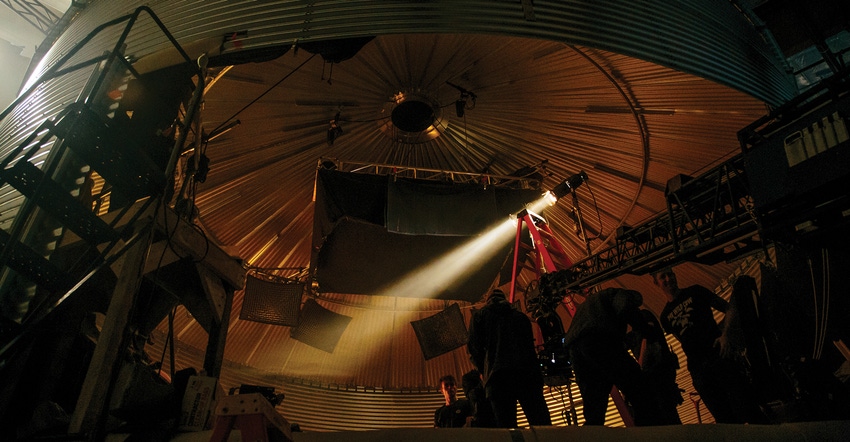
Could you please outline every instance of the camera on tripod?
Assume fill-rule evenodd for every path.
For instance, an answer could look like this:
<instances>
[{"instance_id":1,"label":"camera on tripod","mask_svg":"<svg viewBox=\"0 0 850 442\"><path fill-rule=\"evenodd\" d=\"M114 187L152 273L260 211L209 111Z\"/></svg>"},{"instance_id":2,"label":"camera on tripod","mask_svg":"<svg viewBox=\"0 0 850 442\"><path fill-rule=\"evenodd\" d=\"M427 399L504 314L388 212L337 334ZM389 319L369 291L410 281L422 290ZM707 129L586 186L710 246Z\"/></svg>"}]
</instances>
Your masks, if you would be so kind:
<instances>
[{"instance_id":1,"label":"camera on tripod","mask_svg":"<svg viewBox=\"0 0 850 442\"><path fill-rule=\"evenodd\" d=\"M542 347L537 354L544 380L544 384L548 386L555 386L570 385L573 373L569 356L569 352L564 342L564 336L560 335L549 339Z\"/></svg>"}]
</instances>

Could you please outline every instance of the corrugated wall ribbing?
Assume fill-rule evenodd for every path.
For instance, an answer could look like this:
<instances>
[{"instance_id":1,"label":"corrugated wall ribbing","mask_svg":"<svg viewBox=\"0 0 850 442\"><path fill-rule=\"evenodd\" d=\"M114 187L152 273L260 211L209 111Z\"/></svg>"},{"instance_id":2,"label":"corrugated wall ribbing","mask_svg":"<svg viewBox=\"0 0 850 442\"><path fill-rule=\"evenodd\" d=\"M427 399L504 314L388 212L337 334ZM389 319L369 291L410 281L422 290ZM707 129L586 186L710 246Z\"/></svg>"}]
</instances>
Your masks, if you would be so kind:
<instances>
[{"instance_id":1,"label":"corrugated wall ribbing","mask_svg":"<svg viewBox=\"0 0 850 442\"><path fill-rule=\"evenodd\" d=\"M335 38L402 33L486 33L541 38L605 49L648 60L726 84L773 104L780 103L793 95L793 84L782 71L770 48L728 1L718 0L699 2L664 0L650 0L637 3L621 0L591 3L582 1L534 2L534 21L524 18L521 5L514 2L469 1L331 1L314 4L295 2L170 1L148 2L99 0L91 2L79 15L47 54L33 77L38 76L97 26L132 11L139 5L148 4L183 45L208 38L217 39L236 31L248 31L241 47L248 49ZM33 97L2 122L0 156L5 156L36 125L76 99L88 75L79 74L49 82ZM129 38L127 54L139 57L170 46L151 20L143 14ZM112 47L121 29L119 25L95 37L72 62L98 55ZM15 192L5 191L0 197L1 222L8 225L19 201Z\"/></svg>"},{"instance_id":2,"label":"corrugated wall ribbing","mask_svg":"<svg viewBox=\"0 0 850 442\"><path fill-rule=\"evenodd\" d=\"M701 1L649 0L638 2L610 0L604 2L566 1L538 1L534 3L534 20L525 20L519 3L483 0L449 1L365 1L341 0L307 4L300 2L244 2L195 0L142 2L96 0L89 5L58 44L60 50L106 20L130 12L137 5L149 5L178 39L184 43L244 30L249 32L242 45L246 49L309 41L361 36L406 33L471 33L498 34L548 39L603 49L651 61L729 85L771 103L778 104L794 95L794 85L783 71L772 49L732 5L724 0ZM161 40L151 39L145 44L139 44L140 49L166 47ZM47 58L55 58L58 52L52 49ZM149 21L141 24L153 31Z\"/></svg>"},{"instance_id":3,"label":"corrugated wall ribbing","mask_svg":"<svg viewBox=\"0 0 850 442\"><path fill-rule=\"evenodd\" d=\"M326 384L277 375L226 362L220 383L225 392L244 384L274 387L278 393L285 393L285 400L276 408L290 423L297 423L305 431L351 431L396 428L429 428L433 426L433 413L443 402L442 394L434 388L395 390L385 390L380 388ZM570 386L544 387L544 393L554 426L576 425L573 416L577 416L579 425L583 422L581 398L576 384ZM175 370L191 367L197 368L202 364L203 351L178 343ZM622 418L610 400L605 424L614 427L623 426ZM148 349L150 354L161 354L164 336L156 332ZM522 410L518 407L518 422L521 428L528 425ZM171 364L165 363L164 370L168 370Z\"/></svg>"}]
</instances>

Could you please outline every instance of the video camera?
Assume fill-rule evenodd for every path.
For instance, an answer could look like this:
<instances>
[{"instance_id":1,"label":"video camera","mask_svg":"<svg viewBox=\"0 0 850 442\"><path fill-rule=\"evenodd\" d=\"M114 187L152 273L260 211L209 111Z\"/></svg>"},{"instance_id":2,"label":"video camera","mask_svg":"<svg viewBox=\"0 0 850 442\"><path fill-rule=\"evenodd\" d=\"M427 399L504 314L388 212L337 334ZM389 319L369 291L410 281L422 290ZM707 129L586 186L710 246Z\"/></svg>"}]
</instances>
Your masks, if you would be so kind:
<instances>
[{"instance_id":1,"label":"video camera","mask_svg":"<svg viewBox=\"0 0 850 442\"><path fill-rule=\"evenodd\" d=\"M564 341L564 336L563 335L548 339L537 354L539 363L544 379L544 384L548 386L556 386L569 385L573 376L573 372L569 355L569 351Z\"/></svg>"}]
</instances>

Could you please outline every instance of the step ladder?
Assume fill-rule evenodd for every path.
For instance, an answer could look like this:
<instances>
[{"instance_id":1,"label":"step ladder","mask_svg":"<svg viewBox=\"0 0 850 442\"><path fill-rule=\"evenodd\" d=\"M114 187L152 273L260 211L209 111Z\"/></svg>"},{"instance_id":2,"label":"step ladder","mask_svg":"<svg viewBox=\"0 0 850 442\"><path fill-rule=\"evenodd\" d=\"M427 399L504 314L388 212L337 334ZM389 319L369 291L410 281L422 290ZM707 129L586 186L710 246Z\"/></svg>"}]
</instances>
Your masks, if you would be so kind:
<instances>
[{"instance_id":1,"label":"step ladder","mask_svg":"<svg viewBox=\"0 0 850 442\"><path fill-rule=\"evenodd\" d=\"M241 434L241 440L255 442L265 442L282 440L292 442L291 426L283 416L279 414L267 399L260 393L247 393L222 397L217 405L214 419L213 432L209 440L211 442L226 442L233 429L239 429Z\"/></svg>"},{"instance_id":2,"label":"step ladder","mask_svg":"<svg viewBox=\"0 0 850 442\"><path fill-rule=\"evenodd\" d=\"M513 270L509 301L513 302L515 296L517 276L520 271L520 257L523 251L533 253L533 265L531 269L535 272L536 280L540 280L543 275L571 267L572 262L550 228L547 222L542 217L527 210L523 210L517 214L517 226L513 262ZM571 295L564 299L563 303L572 317L575 313L575 305ZM523 226L527 228L532 240L531 247L522 242Z\"/></svg>"}]
</instances>

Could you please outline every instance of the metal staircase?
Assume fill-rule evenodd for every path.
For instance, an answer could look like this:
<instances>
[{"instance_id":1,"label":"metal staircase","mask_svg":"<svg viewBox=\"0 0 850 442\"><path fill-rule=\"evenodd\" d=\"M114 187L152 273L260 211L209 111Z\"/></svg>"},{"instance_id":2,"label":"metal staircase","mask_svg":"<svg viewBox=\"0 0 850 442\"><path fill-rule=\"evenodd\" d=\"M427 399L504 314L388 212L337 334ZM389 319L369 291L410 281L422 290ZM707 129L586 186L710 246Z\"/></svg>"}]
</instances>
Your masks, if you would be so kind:
<instances>
[{"instance_id":1,"label":"metal staircase","mask_svg":"<svg viewBox=\"0 0 850 442\"><path fill-rule=\"evenodd\" d=\"M149 207L167 203L172 194L175 160L184 143L203 91L203 70L181 48L150 9L143 7L130 14L97 27L56 63L0 115L1 122L42 84L82 69L92 69L90 79L79 99L42 123L0 162L0 185L19 193L21 201L11 227L0 232L0 298L6 307L5 317L21 323L21 330L0 334L0 358L30 325L37 322L99 271L114 263L140 236L142 229L134 220ZM131 88L137 87L136 96L157 97L142 81L145 75L137 72L124 54L128 34L142 13L151 17L184 60L180 73L193 89L190 99L167 105L184 107L182 121L171 122L177 129L169 136L141 136L146 132L156 131L140 115L141 111L121 113L128 104L121 101ZM125 27L111 52L80 62L71 59L102 31L118 26ZM79 244L60 259L60 244L70 236ZM152 140L169 143L158 153L150 153ZM109 223L102 218L107 211L114 212ZM15 305L19 310L10 313L8 305ZM133 205L138 200L145 200L145 204Z\"/></svg>"}]
</instances>

